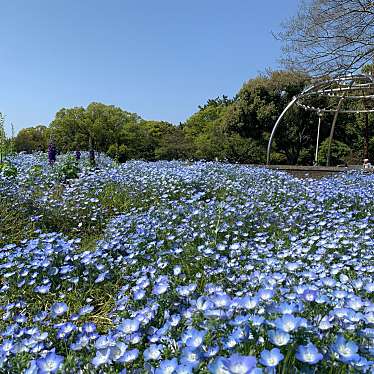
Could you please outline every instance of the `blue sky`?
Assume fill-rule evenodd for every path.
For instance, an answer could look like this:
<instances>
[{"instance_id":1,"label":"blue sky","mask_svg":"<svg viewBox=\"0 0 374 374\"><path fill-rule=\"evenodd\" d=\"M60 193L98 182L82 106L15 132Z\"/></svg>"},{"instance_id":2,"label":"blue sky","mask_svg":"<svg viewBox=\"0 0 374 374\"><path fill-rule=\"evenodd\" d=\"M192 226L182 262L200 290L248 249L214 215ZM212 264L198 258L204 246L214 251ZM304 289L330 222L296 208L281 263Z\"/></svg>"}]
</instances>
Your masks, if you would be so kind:
<instances>
[{"instance_id":1,"label":"blue sky","mask_svg":"<svg viewBox=\"0 0 374 374\"><path fill-rule=\"evenodd\" d=\"M58 110L63 107L86 106L93 101L116 105L126 110L137 113L146 119L166 120L176 124L185 120L209 99L224 94L232 96L238 91L244 82L268 68L279 68L280 44L271 36L271 31L278 31L282 21L291 16L297 11L298 0L131 0L2 0L1 5L0 36L0 111L5 115L8 128L11 121L17 130L38 124L49 124Z\"/></svg>"}]
</instances>

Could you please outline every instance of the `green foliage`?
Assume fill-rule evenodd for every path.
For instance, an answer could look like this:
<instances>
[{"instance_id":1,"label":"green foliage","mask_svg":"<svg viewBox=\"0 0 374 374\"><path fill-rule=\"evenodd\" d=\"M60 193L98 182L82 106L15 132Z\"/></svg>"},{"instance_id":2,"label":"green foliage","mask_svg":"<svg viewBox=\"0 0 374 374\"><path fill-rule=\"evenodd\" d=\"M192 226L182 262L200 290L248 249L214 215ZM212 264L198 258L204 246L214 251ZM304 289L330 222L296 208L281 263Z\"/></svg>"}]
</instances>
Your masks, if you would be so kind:
<instances>
[{"instance_id":1,"label":"green foliage","mask_svg":"<svg viewBox=\"0 0 374 374\"><path fill-rule=\"evenodd\" d=\"M29 153L33 151L47 151L48 146L49 134L49 130L46 126L40 125L39 126L31 127L24 129L20 130L16 137L14 141L17 152L23 151Z\"/></svg>"},{"instance_id":2,"label":"green foliage","mask_svg":"<svg viewBox=\"0 0 374 374\"><path fill-rule=\"evenodd\" d=\"M70 156L66 158L66 159L63 163L58 165L58 167L57 171L59 176L60 176L60 180L65 181L69 180L70 179L75 179L79 177L80 169L78 161L72 156Z\"/></svg>"},{"instance_id":3,"label":"green foliage","mask_svg":"<svg viewBox=\"0 0 374 374\"><path fill-rule=\"evenodd\" d=\"M15 147L18 152L23 151L30 153L33 151L47 151L50 131L48 127L41 125L37 125L39 126L21 129L15 138L14 143L15 143Z\"/></svg>"},{"instance_id":4,"label":"green foliage","mask_svg":"<svg viewBox=\"0 0 374 374\"><path fill-rule=\"evenodd\" d=\"M5 161L1 163L0 164L0 174L4 175L6 177L16 177L18 172L16 167L12 164L9 162Z\"/></svg>"},{"instance_id":5,"label":"green foliage","mask_svg":"<svg viewBox=\"0 0 374 374\"><path fill-rule=\"evenodd\" d=\"M351 148L346 144L337 140L333 140L331 145L330 164L333 165L343 164L347 162L351 154ZM319 151L319 156L320 164L323 165L325 164L327 159L329 139L325 139L321 144Z\"/></svg>"},{"instance_id":6,"label":"green foliage","mask_svg":"<svg viewBox=\"0 0 374 374\"><path fill-rule=\"evenodd\" d=\"M107 105L100 103L91 103L87 108L77 107L68 109L64 108L59 111L50 125L50 128L55 138L56 142L58 148L64 151L72 151L76 149L89 150L89 139L92 138L94 148L98 151L106 152L111 144L119 143L122 131L124 127L139 123L142 119L134 113L130 113L112 105Z\"/></svg>"},{"instance_id":7,"label":"green foliage","mask_svg":"<svg viewBox=\"0 0 374 374\"><path fill-rule=\"evenodd\" d=\"M113 144L109 146L107 153L107 155L118 162L122 163L126 161L128 158L128 150L126 146L122 144L122 145L119 146L118 144Z\"/></svg>"},{"instance_id":8,"label":"green foliage","mask_svg":"<svg viewBox=\"0 0 374 374\"><path fill-rule=\"evenodd\" d=\"M0 195L0 247L12 243L19 243L22 239L31 238L35 235L35 224L30 216L30 212L16 201Z\"/></svg>"},{"instance_id":9,"label":"green foliage","mask_svg":"<svg viewBox=\"0 0 374 374\"><path fill-rule=\"evenodd\" d=\"M233 162L254 164L255 163L265 163L265 154L264 149L258 143L258 142L250 138L246 138L242 137L238 134L232 134L227 140L225 146L225 155L228 161Z\"/></svg>"},{"instance_id":10,"label":"green foliage","mask_svg":"<svg viewBox=\"0 0 374 374\"><path fill-rule=\"evenodd\" d=\"M114 144L110 145L107 151L107 155L112 158L112 159L117 160L118 149L118 145Z\"/></svg>"},{"instance_id":11,"label":"green foliage","mask_svg":"<svg viewBox=\"0 0 374 374\"><path fill-rule=\"evenodd\" d=\"M184 159L189 159L192 155L192 147L193 149L192 141L188 138L180 127L175 127L169 132L163 135L159 142L158 146L155 150L155 158L159 160L164 159L169 160Z\"/></svg>"},{"instance_id":12,"label":"green foliage","mask_svg":"<svg viewBox=\"0 0 374 374\"><path fill-rule=\"evenodd\" d=\"M113 215L126 212L131 206L131 196L128 190L119 184L113 183L108 183L103 189L98 196L100 202L102 207L109 215Z\"/></svg>"}]
</instances>

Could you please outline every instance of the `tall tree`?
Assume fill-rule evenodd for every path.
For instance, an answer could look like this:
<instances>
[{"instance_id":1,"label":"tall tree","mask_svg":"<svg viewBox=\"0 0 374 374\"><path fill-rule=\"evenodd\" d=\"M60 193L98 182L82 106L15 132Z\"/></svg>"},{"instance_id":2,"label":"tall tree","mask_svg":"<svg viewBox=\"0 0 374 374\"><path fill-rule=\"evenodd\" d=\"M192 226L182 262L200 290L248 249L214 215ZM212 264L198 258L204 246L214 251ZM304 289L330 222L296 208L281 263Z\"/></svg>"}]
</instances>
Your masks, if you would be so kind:
<instances>
[{"instance_id":1,"label":"tall tree","mask_svg":"<svg viewBox=\"0 0 374 374\"><path fill-rule=\"evenodd\" d=\"M338 75L356 71L366 64L373 61L374 57L374 1L370 0L304 0L300 3L298 14L283 24L283 31L276 35L283 43L284 56L283 61L287 68L305 71L314 75Z\"/></svg>"},{"instance_id":2,"label":"tall tree","mask_svg":"<svg viewBox=\"0 0 374 374\"><path fill-rule=\"evenodd\" d=\"M15 138L15 147L18 152L23 151L30 153L33 151L46 151L48 146L49 130L46 126L40 125L37 126L23 129L21 129Z\"/></svg>"},{"instance_id":3,"label":"tall tree","mask_svg":"<svg viewBox=\"0 0 374 374\"><path fill-rule=\"evenodd\" d=\"M277 118L284 108L294 96L300 93L309 81L309 78L305 74L286 71L269 71L268 73L248 81L239 92L233 104L226 113L224 120L225 127L229 133L237 133L245 138L250 138L257 142L265 149L273 126ZM314 139L314 135L316 127L312 121L311 114L297 107L293 107L287 114L275 137L275 148L279 154L283 155L288 163L293 164L298 162L303 149L310 148L311 139Z\"/></svg>"},{"instance_id":4,"label":"tall tree","mask_svg":"<svg viewBox=\"0 0 374 374\"><path fill-rule=\"evenodd\" d=\"M51 122L50 127L52 134L56 139L57 146L63 150L88 149L91 141L94 148L99 151L106 152L111 144L119 143L120 139L121 133L126 125L136 124L141 122L141 118L136 114L127 112L117 107L100 103L91 103L87 108L77 107L68 109L64 108L57 112L54 120Z\"/></svg>"}]
</instances>

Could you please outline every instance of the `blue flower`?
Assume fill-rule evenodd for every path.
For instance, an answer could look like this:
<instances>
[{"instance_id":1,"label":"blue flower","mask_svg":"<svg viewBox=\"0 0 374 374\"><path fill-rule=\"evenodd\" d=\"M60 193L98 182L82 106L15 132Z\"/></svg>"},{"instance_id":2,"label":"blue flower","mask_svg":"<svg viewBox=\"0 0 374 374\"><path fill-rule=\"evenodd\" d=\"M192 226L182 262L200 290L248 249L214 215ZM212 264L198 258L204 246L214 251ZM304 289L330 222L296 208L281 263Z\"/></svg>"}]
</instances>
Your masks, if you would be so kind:
<instances>
[{"instance_id":1,"label":"blue flower","mask_svg":"<svg viewBox=\"0 0 374 374\"><path fill-rule=\"evenodd\" d=\"M181 353L181 358L180 360L182 364L186 364L191 365L196 368L199 364L201 355L199 351L193 348L185 347Z\"/></svg>"},{"instance_id":2,"label":"blue flower","mask_svg":"<svg viewBox=\"0 0 374 374\"><path fill-rule=\"evenodd\" d=\"M35 292L42 294L47 294L50 290L51 285L49 282L48 284L39 286L36 286L34 289Z\"/></svg>"},{"instance_id":3,"label":"blue flower","mask_svg":"<svg viewBox=\"0 0 374 374\"><path fill-rule=\"evenodd\" d=\"M36 360L36 364L41 374L54 373L56 373L59 369L64 360L63 356L58 355L54 352L50 352L43 358L39 358L41 359Z\"/></svg>"},{"instance_id":4,"label":"blue flower","mask_svg":"<svg viewBox=\"0 0 374 374\"><path fill-rule=\"evenodd\" d=\"M88 304L84 306L80 309L78 314L81 316L85 315L93 311L94 309L94 307Z\"/></svg>"},{"instance_id":5,"label":"blue flower","mask_svg":"<svg viewBox=\"0 0 374 374\"><path fill-rule=\"evenodd\" d=\"M59 330L57 333L57 338L62 339L68 336L72 332L78 328L73 324L74 323L68 322L61 325L60 324Z\"/></svg>"},{"instance_id":6,"label":"blue flower","mask_svg":"<svg viewBox=\"0 0 374 374\"><path fill-rule=\"evenodd\" d=\"M206 331L200 331L192 328L186 332L185 340L186 344L187 347L196 348L200 347L203 342L204 338L206 334Z\"/></svg>"},{"instance_id":7,"label":"blue flower","mask_svg":"<svg viewBox=\"0 0 374 374\"><path fill-rule=\"evenodd\" d=\"M68 310L69 309L66 303L62 302L57 302L51 306L51 313L53 317L57 317L62 315L66 313Z\"/></svg>"},{"instance_id":8,"label":"blue flower","mask_svg":"<svg viewBox=\"0 0 374 374\"><path fill-rule=\"evenodd\" d=\"M192 374L194 366L190 364L180 364L175 370L175 374Z\"/></svg>"},{"instance_id":9,"label":"blue flower","mask_svg":"<svg viewBox=\"0 0 374 374\"><path fill-rule=\"evenodd\" d=\"M118 329L126 334L131 334L137 331L139 331L138 330L140 326L140 322L136 319L124 319Z\"/></svg>"},{"instance_id":10,"label":"blue flower","mask_svg":"<svg viewBox=\"0 0 374 374\"><path fill-rule=\"evenodd\" d=\"M302 297L305 301L310 302L315 301L317 297L317 291L312 289L307 289L303 291Z\"/></svg>"},{"instance_id":11,"label":"blue flower","mask_svg":"<svg viewBox=\"0 0 374 374\"><path fill-rule=\"evenodd\" d=\"M282 330L270 330L268 334L269 336L270 341L274 344L278 346L283 346L287 344L290 340L290 335Z\"/></svg>"},{"instance_id":12,"label":"blue flower","mask_svg":"<svg viewBox=\"0 0 374 374\"><path fill-rule=\"evenodd\" d=\"M112 337L107 335L103 335L98 338L95 343L95 348L97 348L99 350L106 349L106 348L115 346L116 342L115 341Z\"/></svg>"},{"instance_id":13,"label":"blue flower","mask_svg":"<svg viewBox=\"0 0 374 374\"><path fill-rule=\"evenodd\" d=\"M113 361L117 361L121 362L128 346L125 343L121 342L117 342L115 346L111 347L110 352L110 359Z\"/></svg>"},{"instance_id":14,"label":"blue flower","mask_svg":"<svg viewBox=\"0 0 374 374\"><path fill-rule=\"evenodd\" d=\"M273 289L265 288L264 289L260 289L258 292L258 297L263 300L270 300L274 295L274 291Z\"/></svg>"},{"instance_id":15,"label":"blue flower","mask_svg":"<svg viewBox=\"0 0 374 374\"><path fill-rule=\"evenodd\" d=\"M349 363L357 361L361 358L360 357L357 353L358 349L358 345L355 343L351 341L347 341L342 335L338 336L335 342L332 347L333 351L337 353L338 355L338 359L343 362L345 363Z\"/></svg>"},{"instance_id":16,"label":"blue flower","mask_svg":"<svg viewBox=\"0 0 374 374\"><path fill-rule=\"evenodd\" d=\"M155 284L153 289L152 293L156 295L160 295L166 292L169 287L169 284L165 281L166 282L161 282L157 284Z\"/></svg>"},{"instance_id":17,"label":"blue flower","mask_svg":"<svg viewBox=\"0 0 374 374\"><path fill-rule=\"evenodd\" d=\"M128 363L133 361L137 358L139 354L139 350L137 349L131 349L133 350L126 351L123 355L120 360L120 362L124 363Z\"/></svg>"},{"instance_id":18,"label":"blue flower","mask_svg":"<svg viewBox=\"0 0 374 374\"><path fill-rule=\"evenodd\" d=\"M223 360L225 359L222 357L217 357L213 362L208 365L209 372L213 374L227 374L228 372L225 368Z\"/></svg>"},{"instance_id":19,"label":"blue flower","mask_svg":"<svg viewBox=\"0 0 374 374\"><path fill-rule=\"evenodd\" d=\"M110 348L105 348L103 349L99 349L96 351L96 355L91 361L94 366L97 367L99 366L107 363L110 362L110 358L111 350Z\"/></svg>"},{"instance_id":20,"label":"blue flower","mask_svg":"<svg viewBox=\"0 0 374 374\"><path fill-rule=\"evenodd\" d=\"M82 332L84 332L86 334L91 334L95 332L96 331L96 327L95 323L89 322L85 323L84 323L82 327Z\"/></svg>"},{"instance_id":21,"label":"blue flower","mask_svg":"<svg viewBox=\"0 0 374 374\"><path fill-rule=\"evenodd\" d=\"M14 343L12 340L8 339L4 340L3 340L1 345L0 346L0 352L6 355L7 354L12 350Z\"/></svg>"},{"instance_id":22,"label":"blue flower","mask_svg":"<svg viewBox=\"0 0 374 374\"><path fill-rule=\"evenodd\" d=\"M256 366L257 361L255 357L251 356L243 356L236 354L235 354L230 357L222 360L223 364L223 367L233 374L249 374Z\"/></svg>"},{"instance_id":23,"label":"blue flower","mask_svg":"<svg viewBox=\"0 0 374 374\"><path fill-rule=\"evenodd\" d=\"M273 348L271 351L267 350L265 350L261 352L261 356L260 363L268 367L273 367L277 366L279 362L283 360L284 356L279 352L281 351L277 348Z\"/></svg>"},{"instance_id":24,"label":"blue flower","mask_svg":"<svg viewBox=\"0 0 374 374\"><path fill-rule=\"evenodd\" d=\"M161 358L161 354L163 349L163 346L161 345L151 344L143 353L144 361L153 360L158 360Z\"/></svg>"},{"instance_id":25,"label":"blue flower","mask_svg":"<svg viewBox=\"0 0 374 374\"><path fill-rule=\"evenodd\" d=\"M291 332L295 330L299 327L300 323L300 318L298 317L294 317L293 315L289 314L284 314L282 317L278 318L274 321L276 328L284 331L285 332Z\"/></svg>"},{"instance_id":26,"label":"blue flower","mask_svg":"<svg viewBox=\"0 0 374 374\"><path fill-rule=\"evenodd\" d=\"M174 358L170 360L164 360L160 362L160 364L159 368L156 368L155 373L156 374L170 374L174 372L178 366L178 363L176 358Z\"/></svg>"},{"instance_id":27,"label":"blue flower","mask_svg":"<svg viewBox=\"0 0 374 374\"><path fill-rule=\"evenodd\" d=\"M323 356L322 354L318 352L318 350L312 343L308 343L308 344L304 346L300 345L298 348L295 356L299 361L307 363L312 365L322 360Z\"/></svg>"}]
</instances>

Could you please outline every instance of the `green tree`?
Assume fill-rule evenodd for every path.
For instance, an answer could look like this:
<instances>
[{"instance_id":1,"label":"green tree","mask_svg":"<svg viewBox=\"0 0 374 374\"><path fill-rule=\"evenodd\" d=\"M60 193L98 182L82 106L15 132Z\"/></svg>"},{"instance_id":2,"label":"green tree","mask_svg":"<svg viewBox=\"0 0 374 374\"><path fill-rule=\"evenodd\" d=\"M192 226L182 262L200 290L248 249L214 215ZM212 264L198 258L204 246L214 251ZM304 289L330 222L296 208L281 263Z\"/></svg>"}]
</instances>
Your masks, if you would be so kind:
<instances>
[{"instance_id":1,"label":"green tree","mask_svg":"<svg viewBox=\"0 0 374 374\"><path fill-rule=\"evenodd\" d=\"M25 151L28 153L35 151L46 151L48 146L49 130L46 126L42 125L37 126L23 129L21 129L18 133L14 140L16 151L20 152L21 151Z\"/></svg>"},{"instance_id":2,"label":"green tree","mask_svg":"<svg viewBox=\"0 0 374 374\"><path fill-rule=\"evenodd\" d=\"M331 145L331 152L330 159L331 165L336 165L348 163L351 157L352 152L350 147L346 144L342 142L334 139ZM321 159L326 159L328 150L328 139L325 139L321 144L320 151L320 155Z\"/></svg>"},{"instance_id":3,"label":"green tree","mask_svg":"<svg viewBox=\"0 0 374 374\"><path fill-rule=\"evenodd\" d=\"M199 111L192 115L182 126L182 128L187 140L190 144L191 154L194 158L201 159L211 160L216 158L221 159L225 159L225 154L223 151L223 143L227 135L224 130L222 123L225 114L232 103L225 95L223 98L217 98L209 101L204 105L199 107Z\"/></svg>"},{"instance_id":4,"label":"green tree","mask_svg":"<svg viewBox=\"0 0 374 374\"><path fill-rule=\"evenodd\" d=\"M155 158L159 160L168 160L187 159L191 158L192 154L192 144L190 140L186 136L181 127L174 127L160 138L158 146L155 150Z\"/></svg>"},{"instance_id":5,"label":"green tree","mask_svg":"<svg viewBox=\"0 0 374 374\"><path fill-rule=\"evenodd\" d=\"M100 103L91 103L87 108L77 107L68 109L64 108L57 112L55 118L50 125L51 131L56 141L58 147L64 151L79 149L89 150L90 138L96 151L106 152L111 144L121 143L121 134L125 126L140 123L142 120L138 115L124 111L121 109L112 105L107 105Z\"/></svg>"},{"instance_id":6,"label":"green tree","mask_svg":"<svg viewBox=\"0 0 374 374\"><path fill-rule=\"evenodd\" d=\"M301 92L309 82L309 78L302 73L283 71L269 71L269 72L247 82L239 92L233 104L229 108L224 119L224 125L229 133L237 133L244 138L250 138L258 142L257 147L266 148L270 133L279 115L293 97ZM275 137L274 147L276 152L284 154L289 164L296 164L303 149L309 148L316 132L315 119L312 114L294 106L285 117Z\"/></svg>"}]
</instances>

